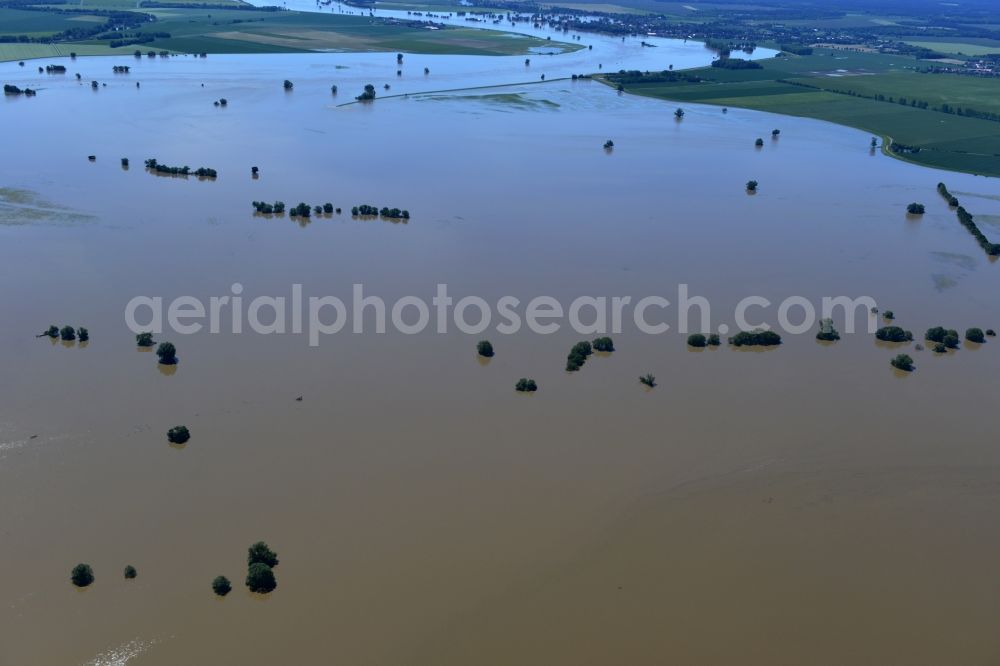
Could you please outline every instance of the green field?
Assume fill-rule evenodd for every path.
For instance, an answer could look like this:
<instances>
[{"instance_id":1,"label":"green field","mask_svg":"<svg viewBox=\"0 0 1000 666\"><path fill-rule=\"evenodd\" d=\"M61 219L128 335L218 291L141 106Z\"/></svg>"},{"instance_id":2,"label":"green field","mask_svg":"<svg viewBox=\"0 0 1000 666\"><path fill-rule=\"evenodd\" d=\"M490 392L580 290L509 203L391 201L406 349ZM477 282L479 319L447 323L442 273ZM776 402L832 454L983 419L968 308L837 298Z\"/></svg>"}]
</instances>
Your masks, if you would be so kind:
<instances>
[{"instance_id":1,"label":"green field","mask_svg":"<svg viewBox=\"0 0 1000 666\"><path fill-rule=\"evenodd\" d=\"M1000 53L1000 44L994 45L985 45L968 43L944 42L911 40L907 40L906 43L912 45L934 50L940 53L950 55L955 55L976 56L995 53Z\"/></svg>"},{"instance_id":2,"label":"green field","mask_svg":"<svg viewBox=\"0 0 1000 666\"><path fill-rule=\"evenodd\" d=\"M904 96L929 101L933 107L941 102L988 111L1000 112L1000 80L918 73L904 68L916 64L913 59L891 56L823 51L811 56L777 58L761 62L763 69L737 70L706 68L691 71L707 80L700 83L637 83L624 86L631 93L677 101L747 108L775 113L820 119L861 129L878 136L921 149L920 153L904 155L905 159L924 165L1000 177L1000 123L900 104L897 98ZM883 95L896 101L881 101L843 94L848 90Z\"/></svg>"},{"instance_id":3,"label":"green field","mask_svg":"<svg viewBox=\"0 0 1000 666\"><path fill-rule=\"evenodd\" d=\"M555 53L580 49L581 45L550 41L493 30L453 27L431 30L424 26L375 17L283 11L264 11L211 8L149 8L142 10L158 19L128 31L127 38L156 33L169 33L169 37L157 38L153 41L110 48L110 39L124 36L117 32L106 39L92 39L54 44L30 43L0 43L0 60L17 60L67 54L74 51L81 55L100 55L150 49L194 53L367 52L400 51L433 54L506 55L527 54L538 48ZM36 36L56 33L87 20L104 21L83 11L78 15L65 13L0 9L0 34L29 34L13 31L11 25ZM100 0L101 6L107 8L117 0Z\"/></svg>"}]
</instances>

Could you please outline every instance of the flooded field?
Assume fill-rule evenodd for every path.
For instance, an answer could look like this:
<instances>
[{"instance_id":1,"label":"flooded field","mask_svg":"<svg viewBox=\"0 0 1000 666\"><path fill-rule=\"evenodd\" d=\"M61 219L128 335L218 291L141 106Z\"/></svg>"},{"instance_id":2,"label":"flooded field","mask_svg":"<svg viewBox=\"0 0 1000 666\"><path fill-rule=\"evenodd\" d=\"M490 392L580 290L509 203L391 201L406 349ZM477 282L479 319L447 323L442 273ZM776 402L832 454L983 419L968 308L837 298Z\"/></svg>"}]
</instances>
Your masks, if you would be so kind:
<instances>
[{"instance_id":1,"label":"flooded field","mask_svg":"<svg viewBox=\"0 0 1000 666\"><path fill-rule=\"evenodd\" d=\"M554 334L337 333L310 348L306 335L162 334L177 345L180 363L167 371L136 346L122 314L133 296L229 296L238 282L244 296L333 295L349 301L354 283L390 302L410 294L430 301L440 283L457 298L620 296L676 298L678 283L711 301L713 324L731 327L739 299L869 295L919 337L929 326L997 328L1000 274L934 189L942 179L995 241L1000 182L915 167L869 151L869 136L840 126L746 111L690 106L678 121L670 104L624 96L592 80L523 84L523 59L407 56L398 79L394 55L310 55L138 60L129 75L111 75L112 58L79 59L59 81L5 63L0 78L19 85L44 79L37 97L0 99L6 142L0 169L0 296L4 380L0 385L0 522L4 570L0 609L0 664L545 664L888 664L994 663L1000 656L997 634L1000 476L995 430L1000 342L941 355L877 342L864 331L827 346L805 333L770 351L690 350L679 333L614 335L617 351L565 373L565 352L582 337L565 326ZM279 552L278 590L263 598L242 586L247 545L261 538ZM344 212L305 221L253 215L251 200L340 206ZM146 159L218 170L216 181L153 176L141 166ZM351 218L350 207L365 203L407 208L408 223ZM84 346L33 337L50 324L86 326L92 338ZM553 59L549 79L592 65L583 51ZM93 565L98 581L82 591L67 580L77 561ZM394 98L344 106L367 82ZM887 364L899 350L912 354L918 370L903 377ZM164 432L182 422L193 432L187 446L170 447ZM209 584L220 573L234 581L233 594L216 599ZM488 336L498 353L489 363L476 359L474 342ZM474 86L482 81L515 85L464 92L418 93ZM518 377L537 379L537 394L515 394ZM649 371L659 386L646 391L636 377ZM926 204L925 216L905 215L912 201ZM139 569L134 582L121 578L127 563ZM774 323L774 309L753 314Z\"/></svg>"}]
</instances>

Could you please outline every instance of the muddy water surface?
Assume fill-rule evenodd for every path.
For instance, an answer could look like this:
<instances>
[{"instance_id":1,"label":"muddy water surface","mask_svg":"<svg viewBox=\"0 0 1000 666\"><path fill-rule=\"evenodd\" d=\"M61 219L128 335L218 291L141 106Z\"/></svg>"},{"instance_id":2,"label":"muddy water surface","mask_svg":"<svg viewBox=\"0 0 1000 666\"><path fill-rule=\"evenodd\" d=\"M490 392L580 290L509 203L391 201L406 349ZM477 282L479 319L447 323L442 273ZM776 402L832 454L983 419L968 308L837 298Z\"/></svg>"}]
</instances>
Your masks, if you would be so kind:
<instances>
[{"instance_id":1,"label":"muddy water surface","mask_svg":"<svg viewBox=\"0 0 1000 666\"><path fill-rule=\"evenodd\" d=\"M911 349L918 371L900 378L887 365L897 349L856 334L828 347L803 334L766 353L687 349L681 334L642 335L630 327L614 339L619 350L569 375L562 364L578 334L335 334L313 349L302 335L172 334L181 362L168 374L134 344L122 311L133 296L227 295L238 281L245 296L287 296L296 282L310 295L350 296L353 283L390 301L408 294L430 299L441 282L456 296L502 297L675 296L679 282L712 301L712 326L733 325L733 307L744 296L872 296L906 328L1000 326L998 272L933 189L943 179L974 215L1000 215L1000 185L991 180L922 169L869 153L867 135L832 125L743 111L692 106L678 123L669 104L620 96L598 83L568 81L453 94L421 95L337 108L329 84L346 91L396 76L392 57L312 56L159 60L112 79L108 59L80 59L77 67L107 88L52 81L33 99L2 99L5 150L0 169L0 350L0 535L3 551L0 664L344 663L349 664L886 664L990 663L1000 657L997 635L1000 482L994 416L1000 359L995 342L938 357ZM407 225L335 215L306 223L252 215L254 199L400 206L413 214ZM257 598L242 587L246 545L266 539L280 554L277 592ZM145 158L218 169L217 181L156 177L141 168ZM93 339L84 347L34 338L49 323L87 326ZM98 582L84 591L68 584L69 569L81 560L94 566ZM164 431L182 422L194 433L186 447L169 447ZM498 350L490 363L477 362L473 343L488 335ZM220 573L234 581L234 593L220 601L208 585ZM539 381L537 395L517 395L512 384L524 375ZM903 209L912 200L926 203L927 215L909 220ZM0 70L13 83L33 78L9 63ZM635 379L648 371L660 382L648 392ZM121 578L127 563L140 571L134 582ZM756 197L743 190L751 177L761 183Z\"/></svg>"}]
</instances>

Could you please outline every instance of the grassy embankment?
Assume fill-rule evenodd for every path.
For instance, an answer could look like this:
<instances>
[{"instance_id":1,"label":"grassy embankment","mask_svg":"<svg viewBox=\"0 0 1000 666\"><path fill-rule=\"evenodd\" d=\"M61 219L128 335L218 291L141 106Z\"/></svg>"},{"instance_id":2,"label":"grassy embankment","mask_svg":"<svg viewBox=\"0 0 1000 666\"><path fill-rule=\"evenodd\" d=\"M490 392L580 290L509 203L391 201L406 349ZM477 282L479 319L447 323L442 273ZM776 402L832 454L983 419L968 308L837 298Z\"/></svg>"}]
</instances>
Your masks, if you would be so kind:
<instances>
[{"instance_id":1,"label":"grassy embankment","mask_svg":"<svg viewBox=\"0 0 1000 666\"><path fill-rule=\"evenodd\" d=\"M0 61L67 55L72 52L82 55L130 54L134 49L194 53L273 53L349 51L354 52L402 51L431 54L504 55L526 54L539 47L555 53L580 49L579 45L550 41L491 30L451 27L431 31L423 26L361 16L284 11L274 12L243 9L165 8L136 8L133 2L130 8L155 16L157 20L127 32L133 36L154 33L170 33L170 38L158 38L151 42L110 48L110 38L52 43L0 43ZM73 6L73 14L41 11L28 11L0 8L0 35L29 35L43 39L72 27L103 22L104 18L86 12L98 9L123 9L116 0L101 0L98 4L92 2Z\"/></svg>"},{"instance_id":2,"label":"grassy embankment","mask_svg":"<svg viewBox=\"0 0 1000 666\"><path fill-rule=\"evenodd\" d=\"M990 176L1000 176L1000 123L933 110L944 104L1000 114L1000 79L987 79L941 74L922 74L907 68L926 65L911 58L819 49L811 56L788 56L762 61L763 69L735 70L704 68L689 71L706 80L699 83L682 82L632 83L624 87L630 93L676 101L730 106L819 119L861 129L897 143L920 148L920 152L895 156L923 165ZM929 103L925 110L910 105L910 100ZM884 102L859 96L883 96Z\"/></svg>"}]
</instances>

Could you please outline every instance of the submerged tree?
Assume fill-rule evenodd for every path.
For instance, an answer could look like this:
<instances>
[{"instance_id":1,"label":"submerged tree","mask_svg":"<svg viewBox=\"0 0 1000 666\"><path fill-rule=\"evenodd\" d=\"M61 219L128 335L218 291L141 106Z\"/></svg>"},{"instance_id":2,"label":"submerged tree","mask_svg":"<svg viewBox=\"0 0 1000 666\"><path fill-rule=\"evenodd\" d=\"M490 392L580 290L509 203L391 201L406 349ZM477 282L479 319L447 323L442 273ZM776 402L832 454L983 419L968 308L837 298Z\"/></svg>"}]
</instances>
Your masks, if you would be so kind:
<instances>
[{"instance_id":1,"label":"submerged tree","mask_svg":"<svg viewBox=\"0 0 1000 666\"><path fill-rule=\"evenodd\" d=\"M839 333L834 326L832 318L826 318L820 319L820 330L816 335L816 339L829 342L835 341L840 339Z\"/></svg>"},{"instance_id":2,"label":"submerged tree","mask_svg":"<svg viewBox=\"0 0 1000 666\"><path fill-rule=\"evenodd\" d=\"M592 346L595 351L608 353L616 351L615 349L612 338L606 336L597 338L592 342Z\"/></svg>"},{"instance_id":3,"label":"submerged tree","mask_svg":"<svg viewBox=\"0 0 1000 666\"><path fill-rule=\"evenodd\" d=\"M183 444L190 440L190 433L188 428L182 424L171 428L167 432L167 438L170 443L175 444Z\"/></svg>"},{"instance_id":4,"label":"submerged tree","mask_svg":"<svg viewBox=\"0 0 1000 666\"><path fill-rule=\"evenodd\" d=\"M283 88L286 90L292 90L294 85L290 80L284 80L283 84Z\"/></svg>"},{"instance_id":5,"label":"submerged tree","mask_svg":"<svg viewBox=\"0 0 1000 666\"><path fill-rule=\"evenodd\" d=\"M93 570L89 564L81 563L73 568L71 572L71 582L78 587L86 587L90 585L94 582L95 578Z\"/></svg>"},{"instance_id":6,"label":"submerged tree","mask_svg":"<svg viewBox=\"0 0 1000 666\"><path fill-rule=\"evenodd\" d=\"M76 340L76 333L75 329L71 326L66 325L60 331L60 336L63 341L71 341Z\"/></svg>"},{"instance_id":7,"label":"submerged tree","mask_svg":"<svg viewBox=\"0 0 1000 666\"><path fill-rule=\"evenodd\" d=\"M537 391L537 384L534 379L520 378L515 385L516 391L521 392L533 392Z\"/></svg>"},{"instance_id":8,"label":"submerged tree","mask_svg":"<svg viewBox=\"0 0 1000 666\"><path fill-rule=\"evenodd\" d=\"M258 562L249 565L246 581L246 585L251 592L263 594L269 593L276 589L276 580L272 568L265 564Z\"/></svg>"},{"instance_id":9,"label":"submerged tree","mask_svg":"<svg viewBox=\"0 0 1000 666\"><path fill-rule=\"evenodd\" d=\"M912 372L914 369L913 359L907 354L899 354L890 361L890 364L897 369L907 372Z\"/></svg>"},{"instance_id":10,"label":"submerged tree","mask_svg":"<svg viewBox=\"0 0 1000 666\"><path fill-rule=\"evenodd\" d=\"M781 336L772 330L755 329L750 331L741 331L734 336L729 338L729 343L734 346L773 346L781 344Z\"/></svg>"},{"instance_id":11,"label":"submerged tree","mask_svg":"<svg viewBox=\"0 0 1000 666\"><path fill-rule=\"evenodd\" d=\"M127 565L124 570L124 578L129 580L137 578L137 571L135 567L131 565Z\"/></svg>"},{"instance_id":12,"label":"submerged tree","mask_svg":"<svg viewBox=\"0 0 1000 666\"><path fill-rule=\"evenodd\" d=\"M648 373L639 377L639 382L651 388L656 386L655 376Z\"/></svg>"},{"instance_id":13,"label":"submerged tree","mask_svg":"<svg viewBox=\"0 0 1000 666\"><path fill-rule=\"evenodd\" d=\"M355 98L358 101L370 101L374 100L376 96L376 92L374 86L371 84L365 84L363 93Z\"/></svg>"},{"instance_id":14,"label":"submerged tree","mask_svg":"<svg viewBox=\"0 0 1000 666\"><path fill-rule=\"evenodd\" d=\"M965 339L971 342L978 343L985 343L985 336L983 330L979 328L968 328L965 333Z\"/></svg>"},{"instance_id":15,"label":"submerged tree","mask_svg":"<svg viewBox=\"0 0 1000 666\"><path fill-rule=\"evenodd\" d=\"M876 338L881 341L898 343L911 341L913 337L912 333L897 326L887 326L877 329L875 334Z\"/></svg>"},{"instance_id":16,"label":"submerged tree","mask_svg":"<svg viewBox=\"0 0 1000 666\"><path fill-rule=\"evenodd\" d=\"M89 342L89 330L83 327L79 327L77 331L77 335L80 342Z\"/></svg>"},{"instance_id":17,"label":"submerged tree","mask_svg":"<svg viewBox=\"0 0 1000 666\"><path fill-rule=\"evenodd\" d=\"M702 348L707 346L707 339L705 335L698 333L689 335L687 339L687 345L694 348Z\"/></svg>"},{"instance_id":18,"label":"submerged tree","mask_svg":"<svg viewBox=\"0 0 1000 666\"><path fill-rule=\"evenodd\" d=\"M256 563L261 563L271 567L277 566L279 562L277 555L274 551L270 549L266 542L259 541L249 546L247 559L248 565L252 565Z\"/></svg>"},{"instance_id":19,"label":"submerged tree","mask_svg":"<svg viewBox=\"0 0 1000 666\"><path fill-rule=\"evenodd\" d=\"M762 138L757 138L755 142L755 146L757 147L761 147L765 144Z\"/></svg>"},{"instance_id":20,"label":"submerged tree","mask_svg":"<svg viewBox=\"0 0 1000 666\"><path fill-rule=\"evenodd\" d=\"M229 579L222 575L218 575L212 582L212 588L215 594L221 597L225 596L231 591L232 587Z\"/></svg>"},{"instance_id":21,"label":"submerged tree","mask_svg":"<svg viewBox=\"0 0 1000 666\"><path fill-rule=\"evenodd\" d=\"M749 180L746 184L746 190L749 192L756 192L758 187L758 181L754 180Z\"/></svg>"},{"instance_id":22,"label":"submerged tree","mask_svg":"<svg viewBox=\"0 0 1000 666\"><path fill-rule=\"evenodd\" d=\"M685 111L681 108L677 108L674 113L674 116L679 119L684 117L685 115Z\"/></svg>"},{"instance_id":23,"label":"submerged tree","mask_svg":"<svg viewBox=\"0 0 1000 666\"><path fill-rule=\"evenodd\" d=\"M154 344L153 335L151 332L143 332L136 335L136 342L137 346L142 347L150 347Z\"/></svg>"},{"instance_id":24,"label":"submerged tree","mask_svg":"<svg viewBox=\"0 0 1000 666\"><path fill-rule=\"evenodd\" d=\"M166 365L172 365L177 363L176 350L175 346L169 342L164 342L159 344L155 354L159 357L159 363Z\"/></svg>"},{"instance_id":25,"label":"submerged tree","mask_svg":"<svg viewBox=\"0 0 1000 666\"><path fill-rule=\"evenodd\" d=\"M487 340L482 340L477 343L477 351L478 355L486 358L490 358L494 356L495 352L493 347L491 343Z\"/></svg>"}]
</instances>

